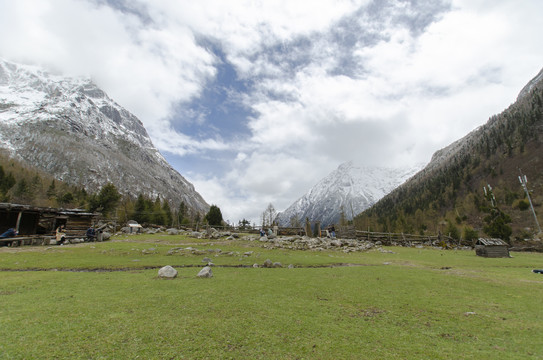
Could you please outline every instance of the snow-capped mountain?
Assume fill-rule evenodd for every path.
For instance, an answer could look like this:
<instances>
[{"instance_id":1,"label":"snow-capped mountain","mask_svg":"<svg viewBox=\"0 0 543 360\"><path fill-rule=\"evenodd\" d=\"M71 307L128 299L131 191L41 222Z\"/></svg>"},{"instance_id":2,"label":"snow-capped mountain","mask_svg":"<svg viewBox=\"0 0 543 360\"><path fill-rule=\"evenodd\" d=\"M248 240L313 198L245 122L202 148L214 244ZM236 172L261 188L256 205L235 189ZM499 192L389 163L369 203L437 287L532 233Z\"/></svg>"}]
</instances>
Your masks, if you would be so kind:
<instances>
[{"instance_id":1,"label":"snow-capped mountain","mask_svg":"<svg viewBox=\"0 0 543 360\"><path fill-rule=\"evenodd\" d=\"M109 182L113 183L121 193L136 195L141 193L153 198L159 195L178 204L182 200L195 211L206 212L209 206L191 184L169 165L153 144L140 120L116 103L87 78L76 79L53 75L37 67L17 64L0 59L0 146L22 161L40 169L60 180L84 187L93 193Z\"/></svg>"},{"instance_id":2,"label":"snow-capped mountain","mask_svg":"<svg viewBox=\"0 0 543 360\"><path fill-rule=\"evenodd\" d=\"M529 81L520 92L517 98L517 101L529 95L536 86L540 85L540 84L543 80L543 68L530 82Z\"/></svg>"},{"instance_id":3,"label":"snow-capped mountain","mask_svg":"<svg viewBox=\"0 0 543 360\"><path fill-rule=\"evenodd\" d=\"M395 188L404 182L422 168L422 165L406 169L399 169L379 167L361 167L354 165L352 161L341 165L334 171L318 183L303 196L276 217L276 221L282 226L289 226L292 219L298 219L302 224L307 217L310 221L320 221L323 226L339 222L342 210L345 216L349 220L372 205Z\"/></svg>"}]
</instances>

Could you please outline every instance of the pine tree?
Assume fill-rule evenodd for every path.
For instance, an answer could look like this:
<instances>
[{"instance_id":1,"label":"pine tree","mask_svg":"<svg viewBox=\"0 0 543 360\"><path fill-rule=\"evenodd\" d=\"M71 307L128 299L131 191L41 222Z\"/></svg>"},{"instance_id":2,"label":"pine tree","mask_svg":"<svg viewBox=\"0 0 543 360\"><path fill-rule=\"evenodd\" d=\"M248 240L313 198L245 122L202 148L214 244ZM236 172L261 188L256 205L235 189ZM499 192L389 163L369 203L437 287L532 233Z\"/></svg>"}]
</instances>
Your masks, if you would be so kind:
<instances>
[{"instance_id":1,"label":"pine tree","mask_svg":"<svg viewBox=\"0 0 543 360\"><path fill-rule=\"evenodd\" d=\"M55 180L52 180L52 181L46 193L47 197L51 200L56 197L56 187Z\"/></svg>"},{"instance_id":2,"label":"pine tree","mask_svg":"<svg viewBox=\"0 0 543 360\"><path fill-rule=\"evenodd\" d=\"M170 207L168 201L164 200L162 206L162 211L164 218L164 225L169 226L172 224L172 212Z\"/></svg>"},{"instance_id":3,"label":"pine tree","mask_svg":"<svg viewBox=\"0 0 543 360\"><path fill-rule=\"evenodd\" d=\"M186 217L186 213L187 211L185 203L182 201L181 201L179 206L178 213L178 218L179 224L182 224L184 221Z\"/></svg>"},{"instance_id":4,"label":"pine tree","mask_svg":"<svg viewBox=\"0 0 543 360\"><path fill-rule=\"evenodd\" d=\"M205 219L208 223L209 225L214 226L221 226L223 221L222 214L219 207L215 205L211 205L209 212L206 214Z\"/></svg>"},{"instance_id":5,"label":"pine tree","mask_svg":"<svg viewBox=\"0 0 543 360\"><path fill-rule=\"evenodd\" d=\"M139 194L134 207L134 212L132 216L133 220L137 221L139 223L145 223L149 221L147 211L146 201L143 195L144 194Z\"/></svg>"}]
</instances>

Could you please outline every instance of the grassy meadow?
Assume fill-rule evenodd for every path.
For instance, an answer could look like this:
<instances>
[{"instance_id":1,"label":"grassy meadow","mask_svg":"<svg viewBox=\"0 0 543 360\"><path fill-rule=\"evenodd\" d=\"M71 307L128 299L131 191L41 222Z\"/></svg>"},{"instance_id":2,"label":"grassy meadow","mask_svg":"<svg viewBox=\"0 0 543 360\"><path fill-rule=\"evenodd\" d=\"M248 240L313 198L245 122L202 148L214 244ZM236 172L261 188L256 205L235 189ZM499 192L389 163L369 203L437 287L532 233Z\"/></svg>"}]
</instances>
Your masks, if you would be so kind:
<instances>
[{"instance_id":1,"label":"grassy meadow","mask_svg":"<svg viewBox=\"0 0 543 360\"><path fill-rule=\"evenodd\" d=\"M543 359L543 276L530 271L535 268L543 268L543 253L512 253L513 258L491 259L477 257L473 251L389 247L362 253L318 252L263 248L258 241L212 241L158 234L114 238L109 242L45 247L0 248L0 337L0 359ZM158 279L158 268L169 264L178 270L178 277L172 280ZM206 256L214 263L212 279L196 278ZM252 268L253 263L261 264L267 259L282 263L283 268ZM197 251L182 250L189 246Z\"/></svg>"}]
</instances>

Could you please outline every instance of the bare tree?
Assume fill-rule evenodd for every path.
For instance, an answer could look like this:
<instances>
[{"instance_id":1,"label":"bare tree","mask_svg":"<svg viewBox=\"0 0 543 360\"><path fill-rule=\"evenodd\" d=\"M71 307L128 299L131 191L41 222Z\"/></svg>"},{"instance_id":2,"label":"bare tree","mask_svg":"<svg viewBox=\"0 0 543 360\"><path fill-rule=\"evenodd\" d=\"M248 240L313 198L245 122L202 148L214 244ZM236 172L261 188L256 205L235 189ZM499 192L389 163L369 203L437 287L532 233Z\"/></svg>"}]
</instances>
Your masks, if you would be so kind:
<instances>
[{"instance_id":1,"label":"bare tree","mask_svg":"<svg viewBox=\"0 0 543 360\"><path fill-rule=\"evenodd\" d=\"M277 213L273 205L270 203L262 215L262 225L265 226L272 226L277 215Z\"/></svg>"}]
</instances>

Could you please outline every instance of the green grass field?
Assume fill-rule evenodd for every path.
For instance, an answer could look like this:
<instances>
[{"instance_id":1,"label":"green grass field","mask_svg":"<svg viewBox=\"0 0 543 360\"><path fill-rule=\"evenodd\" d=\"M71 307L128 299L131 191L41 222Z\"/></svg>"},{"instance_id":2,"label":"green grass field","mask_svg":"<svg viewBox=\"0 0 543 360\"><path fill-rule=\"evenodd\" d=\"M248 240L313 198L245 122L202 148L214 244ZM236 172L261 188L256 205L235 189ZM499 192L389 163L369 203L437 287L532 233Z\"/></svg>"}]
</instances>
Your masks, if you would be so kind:
<instances>
[{"instance_id":1,"label":"green grass field","mask_svg":"<svg viewBox=\"0 0 543 360\"><path fill-rule=\"evenodd\" d=\"M476 257L474 251L462 251L408 248L387 248L391 253L374 250L363 253L293 251L264 249L259 242L237 241L210 242L177 236L143 236L117 237L109 242L65 246L0 248L0 319L0 359L543 359L543 276L530 272L535 268L543 268L543 254L513 253L513 258L491 259ZM206 256L215 264L212 279L196 278ZM174 266L180 273L175 280L157 278L158 268L166 265ZM284 268L252 268L253 263L262 264L266 259L281 262ZM197 249L196 255L186 250L170 250L188 247Z\"/></svg>"}]
</instances>

